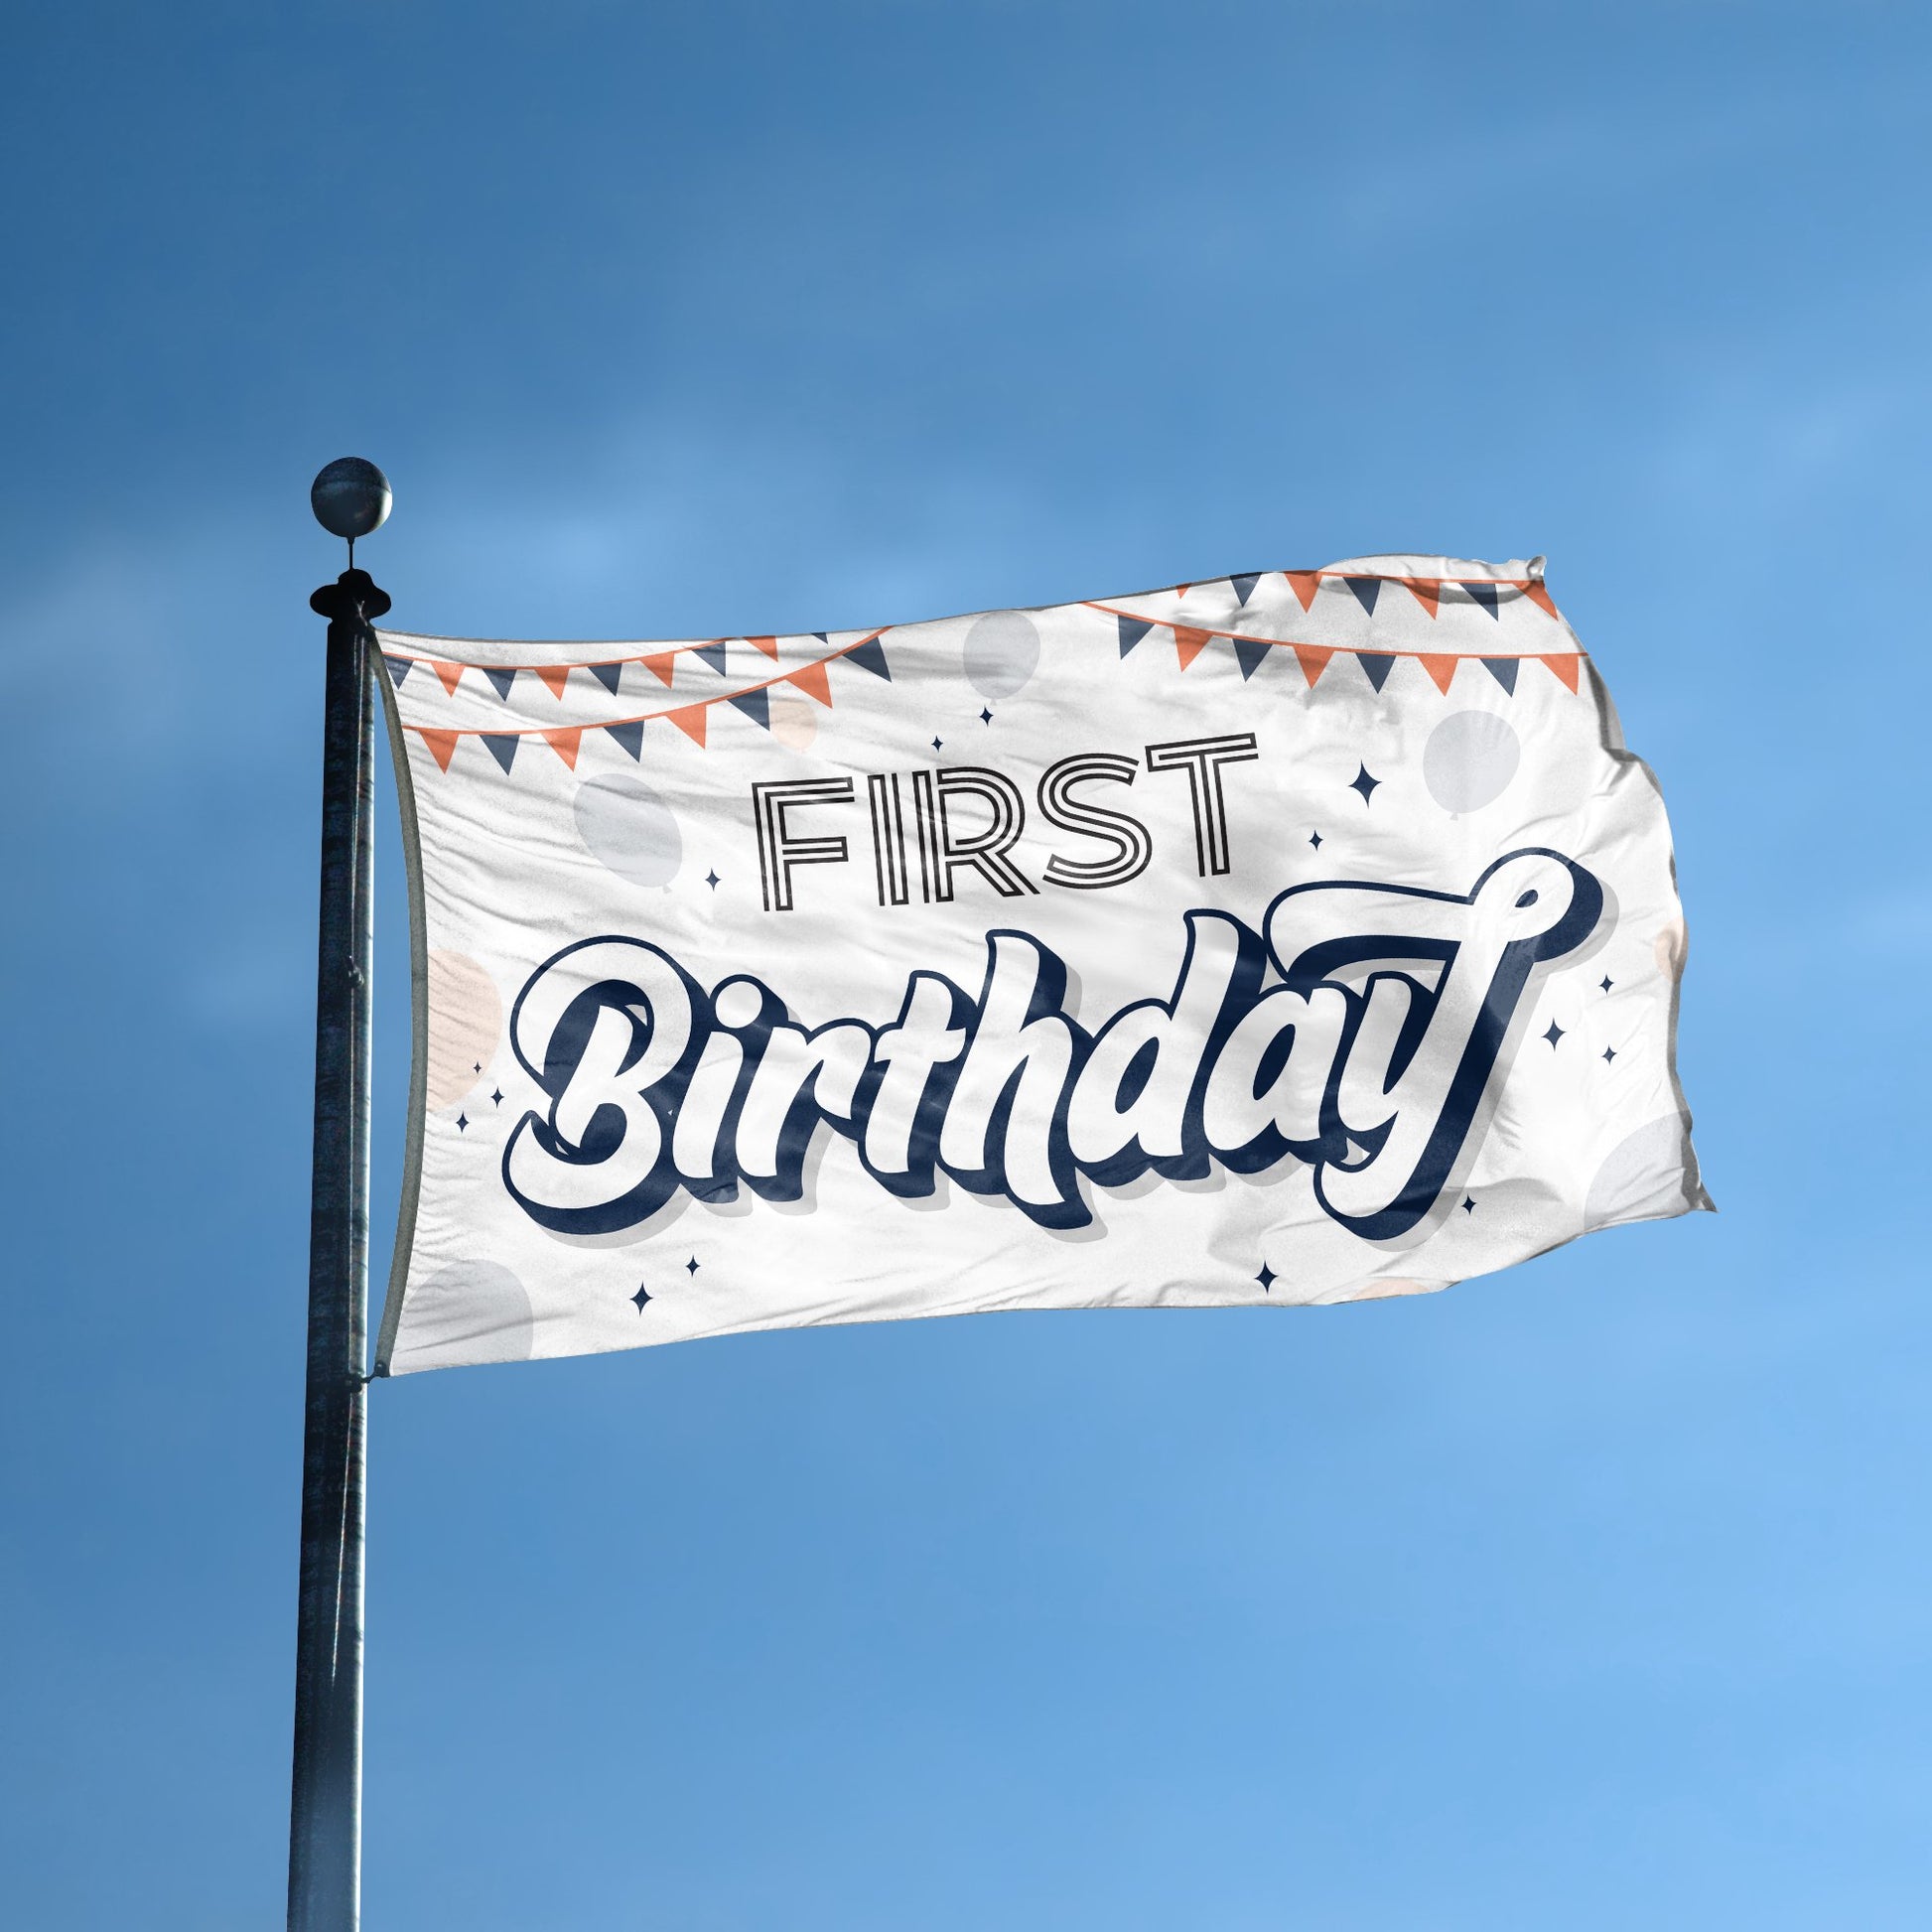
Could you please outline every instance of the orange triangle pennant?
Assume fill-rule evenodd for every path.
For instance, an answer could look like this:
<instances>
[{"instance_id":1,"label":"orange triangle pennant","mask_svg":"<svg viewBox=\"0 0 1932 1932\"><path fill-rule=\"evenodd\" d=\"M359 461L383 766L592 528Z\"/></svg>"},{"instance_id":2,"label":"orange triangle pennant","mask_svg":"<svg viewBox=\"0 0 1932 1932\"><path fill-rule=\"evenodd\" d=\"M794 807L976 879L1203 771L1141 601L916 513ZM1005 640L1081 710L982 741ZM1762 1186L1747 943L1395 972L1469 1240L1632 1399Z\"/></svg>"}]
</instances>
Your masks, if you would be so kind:
<instances>
[{"instance_id":1,"label":"orange triangle pennant","mask_svg":"<svg viewBox=\"0 0 1932 1932\"><path fill-rule=\"evenodd\" d=\"M1208 630L1176 625L1172 626L1176 644L1179 667L1184 672L1210 640L1211 634Z\"/></svg>"},{"instance_id":2,"label":"orange triangle pennant","mask_svg":"<svg viewBox=\"0 0 1932 1932\"><path fill-rule=\"evenodd\" d=\"M1321 572L1286 571L1284 575L1306 613L1311 607L1321 580Z\"/></svg>"},{"instance_id":3,"label":"orange triangle pennant","mask_svg":"<svg viewBox=\"0 0 1932 1932\"><path fill-rule=\"evenodd\" d=\"M746 640L774 661L778 653L776 636L753 636Z\"/></svg>"},{"instance_id":4,"label":"orange triangle pennant","mask_svg":"<svg viewBox=\"0 0 1932 1932\"><path fill-rule=\"evenodd\" d=\"M1174 593L1177 599L1183 600L1192 585L1184 583L1174 586Z\"/></svg>"},{"instance_id":5,"label":"orange triangle pennant","mask_svg":"<svg viewBox=\"0 0 1932 1932\"><path fill-rule=\"evenodd\" d=\"M707 706L694 705L663 714L702 749L706 745Z\"/></svg>"},{"instance_id":6,"label":"orange triangle pennant","mask_svg":"<svg viewBox=\"0 0 1932 1932\"><path fill-rule=\"evenodd\" d=\"M675 652L665 652L645 657L641 660L646 668L667 688L672 685L674 672Z\"/></svg>"},{"instance_id":7,"label":"orange triangle pennant","mask_svg":"<svg viewBox=\"0 0 1932 1932\"><path fill-rule=\"evenodd\" d=\"M535 667L537 676L556 698L562 700L570 669L569 665Z\"/></svg>"},{"instance_id":8,"label":"orange triangle pennant","mask_svg":"<svg viewBox=\"0 0 1932 1932\"><path fill-rule=\"evenodd\" d=\"M568 766L574 770L578 756L584 728L567 728L543 732L542 736Z\"/></svg>"},{"instance_id":9,"label":"orange triangle pennant","mask_svg":"<svg viewBox=\"0 0 1932 1932\"><path fill-rule=\"evenodd\" d=\"M1521 585L1527 596L1553 619L1559 619L1559 614L1543 581L1539 579L1532 579Z\"/></svg>"},{"instance_id":10,"label":"orange triangle pennant","mask_svg":"<svg viewBox=\"0 0 1932 1932\"><path fill-rule=\"evenodd\" d=\"M1442 580L1407 578L1402 580L1424 609L1430 618L1437 619Z\"/></svg>"},{"instance_id":11,"label":"orange triangle pennant","mask_svg":"<svg viewBox=\"0 0 1932 1932\"><path fill-rule=\"evenodd\" d=\"M832 705L827 665L821 661L807 665L790 675L786 681L827 707Z\"/></svg>"},{"instance_id":12,"label":"orange triangle pennant","mask_svg":"<svg viewBox=\"0 0 1932 1932\"><path fill-rule=\"evenodd\" d=\"M455 695L465 666L460 663L431 660L433 669L449 695Z\"/></svg>"},{"instance_id":13,"label":"orange triangle pennant","mask_svg":"<svg viewBox=\"0 0 1932 1932\"><path fill-rule=\"evenodd\" d=\"M1454 655L1439 654L1419 654L1419 661L1444 695L1448 694L1456 668L1460 660Z\"/></svg>"},{"instance_id":14,"label":"orange triangle pennant","mask_svg":"<svg viewBox=\"0 0 1932 1932\"><path fill-rule=\"evenodd\" d=\"M1314 686L1334 653L1332 648L1295 642L1292 647L1311 689Z\"/></svg>"},{"instance_id":15,"label":"orange triangle pennant","mask_svg":"<svg viewBox=\"0 0 1932 1932\"><path fill-rule=\"evenodd\" d=\"M1540 659L1574 694L1579 690L1579 654L1558 655L1541 655Z\"/></svg>"},{"instance_id":16,"label":"orange triangle pennant","mask_svg":"<svg viewBox=\"0 0 1932 1932\"><path fill-rule=\"evenodd\" d=\"M452 731L439 731L416 728L441 770L448 771L460 734Z\"/></svg>"}]
</instances>

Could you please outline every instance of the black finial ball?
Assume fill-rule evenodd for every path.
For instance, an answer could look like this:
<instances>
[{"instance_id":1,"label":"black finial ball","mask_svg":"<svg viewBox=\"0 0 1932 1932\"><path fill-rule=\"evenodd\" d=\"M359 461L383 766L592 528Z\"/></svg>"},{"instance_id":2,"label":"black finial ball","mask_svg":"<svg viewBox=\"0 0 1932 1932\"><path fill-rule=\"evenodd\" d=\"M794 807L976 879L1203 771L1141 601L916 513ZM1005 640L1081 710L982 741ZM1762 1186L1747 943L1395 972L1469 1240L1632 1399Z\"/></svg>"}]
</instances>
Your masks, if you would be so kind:
<instances>
[{"instance_id":1,"label":"black finial ball","mask_svg":"<svg viewBox=\"0 0 1932 1932\"><path fill-rule=\"evenodd\" d=\"M388 518L392 503L390 483L380 469L363 459L349 457L331 462L318 474L312 485L311 502L317 521L331 534L353 541L374 531Z\"/></svg>"}]
</instances>

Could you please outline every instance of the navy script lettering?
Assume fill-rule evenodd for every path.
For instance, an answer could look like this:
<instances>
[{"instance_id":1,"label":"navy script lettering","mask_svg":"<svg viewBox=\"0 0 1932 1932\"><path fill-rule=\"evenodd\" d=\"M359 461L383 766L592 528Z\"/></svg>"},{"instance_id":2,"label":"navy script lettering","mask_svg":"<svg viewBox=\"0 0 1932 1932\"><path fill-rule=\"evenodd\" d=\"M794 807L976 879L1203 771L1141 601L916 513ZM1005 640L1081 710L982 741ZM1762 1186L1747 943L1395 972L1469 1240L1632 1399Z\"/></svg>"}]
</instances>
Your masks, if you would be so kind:
<instances>
[{"instance_id":1,"label":"navy script lettering","mask_svg":"<svg viewBox=\"0 0 1932 1932\"><path fill-rule=\"evenodd\" d=\"M698 1199L800 1199L812 1146L822 1127L848 1140L877 1183L902 1198L931 1195L941 1173L975 1193L1002 1196L1041 1226L1076 1229L1093 1221L1085 1186L1264 1171L1291 1159L1310 1164L1323 1210L1366 1240L1401 1240L1430 1220L1471 1161L1537 974L1587 945L1604 911L1604 889L1589 871L1553 850L1522 849L1495 861L1464 896L1350 880L1296 887L1271 901L1257 930L1218 908L1187 911L1185 957L1170 992L1130 1004L1091 1032L1064 1010L1067 967L1049 947L1020 928L988 931L983 983L975 996L936 972L911 973L897 1017L882 1024L840 1017L808 1030L761 980L734 974L707 991L663 949L632 937L599 936L564 949L532 973L511 1013L512 1048L550 1103L519 1120L503 1153L503 1182L533 1220L560 1233L603 1234L640 1226L681 1190Z\"/></svg>"}]
</instances>

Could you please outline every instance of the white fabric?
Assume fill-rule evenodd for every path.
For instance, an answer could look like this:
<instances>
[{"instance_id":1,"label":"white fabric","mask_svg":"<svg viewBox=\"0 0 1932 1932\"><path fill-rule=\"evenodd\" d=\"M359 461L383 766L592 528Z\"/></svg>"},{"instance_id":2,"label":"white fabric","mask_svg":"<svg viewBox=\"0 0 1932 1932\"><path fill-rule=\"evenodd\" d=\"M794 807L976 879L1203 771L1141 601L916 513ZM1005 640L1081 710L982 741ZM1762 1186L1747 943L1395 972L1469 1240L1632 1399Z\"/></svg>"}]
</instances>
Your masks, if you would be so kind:
<instances>
[{"instance_id":1,"label":"white fabric","mask_svg":"<svg viewBox=\"0 0 1932 1932\"><path fill-rule=\"evenodd\" d=\"M1329 1304L1424 1291L1514 1263L1593 1227L1705 1207L1672 1055L1683 933L1663 803L1533 564L1402 556L870 631L632 645L484 644L381 633L417 898L417 1122L379 1361L387 1372L617 1349L750 1329L1001 1309Z\"/></svg>"}]
</instances>

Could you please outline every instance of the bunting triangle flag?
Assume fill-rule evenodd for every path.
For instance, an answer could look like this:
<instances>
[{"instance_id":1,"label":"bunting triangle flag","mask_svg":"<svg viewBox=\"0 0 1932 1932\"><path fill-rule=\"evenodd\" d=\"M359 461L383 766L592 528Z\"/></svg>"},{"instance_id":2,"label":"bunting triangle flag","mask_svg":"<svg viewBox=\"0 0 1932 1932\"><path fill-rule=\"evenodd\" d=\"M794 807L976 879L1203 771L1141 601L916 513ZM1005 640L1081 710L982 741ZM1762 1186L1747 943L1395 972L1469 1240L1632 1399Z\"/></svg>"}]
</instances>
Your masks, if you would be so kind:
<instances>
[{"instance_id":1,"label":"bunting triangle flag","mask_svg":"<svg viewBox=\"0 0 1932 1932\"><path fill-rule=\"evenodd\" d=\"M646 669L668 688L673 684L676 652L663 652L645 656L642 661Z\"/></svg>"},{"instance_id":2,"label":"bunting triangle flag","mask_svg":"<svg viewBox=\"0 0 1932 1932\"><path fill-rule=\"evenodd\" d=\"M464 666L460 663L431 660L434 669L447 694L455 695L459 685Z\"/></svg>"},{"instance_id":3,"label":"bunting triangle flag","mask_svg":"<svg viewBox=\"0 0 1932 1932\"><path fill-rule=\"evenodd\" d=\"M1233 589L1239 607L1245 607L1259 579L1259 573L1230 576L1228 581Z\"/></svg>"},{"instance_id":4,"label":"bunting triangle flag","mask_svg":"<svg viewBox=\"0 0 1932 1932\"><path fill-rule=\"evenodd\" d=\"M704 747L706 740L707 707L701 704L686 707L664 714L675 726L700 747Z\"/></svg>"},{"instance_id":5,"label":"bunting triangle flag","mask_svg":"<svg viewBox=\"0 0 1932 1932\"><path fill-rule=\"evenodd\" d=\"M1210 640L1210 631L1173 624L1172 628L1176 645L1179 667L1183 671L1188 668Z\"/></svg>"},{"instance_id":6,"label":"bunting triangle flag","mask_svg":"<svg viewBox=\"0 0 1932 1932\"><path fill-rule=\"evenodd\" d=\"M480 735L483 744L505 774L510 772L520 742L516 734L496 734L484 733Z\"/></svg>"},{"instance_id":7,"label":"bunting triangle flag","mask_svg":"<svg viewBox=\"0 0 1932 1932\"><path fill-rule=\"evenodd\" d=\"M622 667L621 662L611 662L592 665L588 667L593 675L612 697L619 695Z\"/></svg>"},{"instance_id":8,"label":"bunting triangle flag","mask_svg":"<svg viewBox=\"0 0 1932 1932\"><path fill-rule=\"evenodd\" d=\"M1472 601L1486 610L1491 617L1499 621L1499 611L1498 607L1499 587L1495 582L1463 582L1461 588Z\"/></svg>"},{"instance_id":9,"label":"bunting triangle flag","mask_svg":"<svg viewBox=\"0 0 1932 1932\"><path fill-rule=\"evenodd\" d=\"M1117 617L1120 654L1122 658L1129 654L1154 626L1152 621L1145 621L1121 615Z\"/></svg>"},{"instance_id":10,"label":"bunting triangle flag","mask_svg":"<svg viewBox=\"0 0 1932 1932\"><path fill-rule=\"evenodd\" d=\"M693 654L701 661L709 665L721 676L727 675L728 649L726 640L719 639L696 649Z\"/></svg>"},{"instance_id":11,"label":"bunting triangle flag","mask_svg":"<svg viewBox=\"0 0 1932 1932\"><path fill-rule=\"evenodd\" d=\"M1175 585L1174 591L1177 601L1183 600L1192 586L1187 583Z\"/></svg>"},{"instance_id":12,"label":"bunting triangle flag","mask_svg":"<svg viewBox=\"0 0 1932 1932\"><path fill-rule=\"evenodd\" d=\"M1367 616L1373 615L1381 587L1381 579L1373 577L1351 576L1343 579Z\"/></svg>"},{"instance_id":13,"label":"bunting triangle flag","mask_svg":"<svg viewBox=\"0 0 1932 1932\"><path fill-rule=\"evenodd\" d=\"M610 724L603 729L622 748L633 760L639 760L644 728L642 720Z\"/></svg>"},{"instance_id":14,"label":"bunting triangle flag","mask_svg":"<svg viewBox=\"0 0 1932 1932\"><path fill-rule=\"evenodd\" d=\"M1553 619L1561 621L1558 611L1542 579L1529 579L1522 586L1527 597Z\"/></svg>"},{"instance_id":15,"label":"bunting triangle flag","mask_svg":"<svg viewBox=\"0 0 1932 1932\"><path fill-rule=\"evenodd\" d=\"M435 759L439 769L447 773L460 736L457 732L417 728L418 733Z\"/></svg>"},{"instance_id":16,"label":"bunting triangle flag","mask_svg":"<svg viewBox=\"0 0 1932 1932\"><path fill-rule=\"evenodd\" d=\"M1453 655L1436 654L1419 654L1419 661L1443 694L1448 695L1459 658Z\"/></svg>"},{"instance_id":17,"label":"bunting triangle flag","mask_svg":"<svg viewBox=\"0 0 1932 1932\"><path fill-rule=\"evenodd\" d=\"M727 701L764 730L769 730L768 691L767 687L759 687L753 690L732 695Z\"/></svg>"},{"instance_id":18,"label":"bunting triangle flag","mask_svg":"<svg viewBox=\"0 0 1932 1932\"><path fill-rule=\"evenodd\" d=\"M1310 688L1314 687L1334 653L1334 648L1297 642L1291 646L1301 667Z\"/></svg>"},{"instance_id":19,"label":"bunting triangle flag","mask_svg":"<svg viewBox=\"0 0 1932 1932\"><path fill-rule=\"evenodd\" d=\"M1271 640L1260 638L1237 636L1233 640L1235 653L1244 681L1250 678L1254 672L1268 657L1273 647Z\"/></svg>"},{"instance_id":20,"label":"bunting triangle flag","mask_svg":"<svg viewBox=\"0 0 1932 1932\"><path fill-rule=\"evenodd\" d=\"M1580 658L1578 654L1544 654L1539 659L1575 694L1579 689L1579 676Z\"/></svg>"},{"instance_id":21,"label":"bunting triangle flag","mask_svg":"<svg viewBox=\"0 0 1932 1932\"><path fill-rule=\"evenodd\" d=\"M1285 571L1283 575L1298 599L1305 613L1309 611L1320 584L1321 573L1317 571Z\"/></svg>"},{"instance_id":22,"label":"bunting triangle flag","mask_svg":"<svg viewBox=\"0 0 1932 1932\"><path fill-rule=\"evenodd\" d=\"M1376 691L1381 691L1396 660L1393 654L1370 652L1355 652L1355 656Z\"/></svg>"},{"instance_id":23,"label":"bunting triangle flag","mask_svg":"<svg viewBox=\"0 0 1932 1932\"><path fill-rule=\"evenodd\" d=\"M1441 580L1405 577L1404 583L1431 619L1438 618L1441 590Z\"/></svg>"},{"instance_id":24,"label":"bunting triangle flag","mask_svg":"<svg viewBox=\"0 0 1932 1932\"><path fill-rule=\"evenodd\" d=\"M1520 661L1513 657L1483 657L1480 661L1505 690L1513 695L1515 691Z\"/></svg>"},{"instance_id":25,"label":"bunting triangle flag","mask_svg":"<svg viewBox=\"0 0 1932 1932\"><path fill-rule=\"evenodd\" d=\"M564 695L570 669L568 665L536 667L536 674L541 682L549 689L554 697L561 700Z\"/></svg>"},{"instance_id":26,"label":"bunting triangle flag","mask_svg":"<svg viewBox=\"0 0 1932 1932\"><path fill-rule=\"evenodd\" d=\"M575 769L583 732L581 727L546 731L542 734L545 740L569 767Z\"/></svg>"},{"instance_id":27,"label":"bunting triangle flag","mask_svg":"<svg viewBox=\"0 0 1932 1932\"><path fill-rule=\"evenodd\" d=\"M807 665L790 674L786 681L829 709L832 704L828 667L822 660Z\"/></svg>"},{"instance_id":28,"label":"bunting triangle flag","mask_svg":"<svg viewBox=\"0 0 1932 1932\"><path fill-rule=\"evenodd\" d=\"M384 662L389 672L393 688L400 688L413 666L412 660L406 658L384 653Z\"/></svg>"},{"instance_id":29,"label":"bunting triangle flag","mask_svg":"<svg viewBox=\"0 0 1932 1932\"><path fill-rule=\"evenodd\" d=\"M864 668L876 676L891 682L892 674L883 645L880 641L882 633L876 632L845 653L848 660Z\"/></svg>"},{"instance_id":30,"label":"bunting triangle flag","mask_svg":"<svg viewBox=\"0 0 1932 1932\"><path fill-rule=\"evenodd\" d=\"M516 675L515 668L486 667L483 668L486 679L495 691L499 699L507 702L510 697Z\"/></svg>"},{"instance_id":31,"label":"bunting triangle flag","mask_svg":"<svg viewBox=\"0 0 1932 1932\"><path fill-rule=\"evenodd\" d=\"M778 644L776 636L752 636L746 640L765 655L775 661L778 654Z\"/></svg>"}]
</instances>

